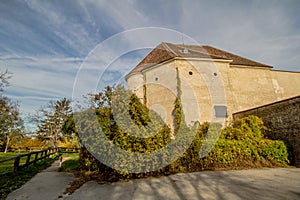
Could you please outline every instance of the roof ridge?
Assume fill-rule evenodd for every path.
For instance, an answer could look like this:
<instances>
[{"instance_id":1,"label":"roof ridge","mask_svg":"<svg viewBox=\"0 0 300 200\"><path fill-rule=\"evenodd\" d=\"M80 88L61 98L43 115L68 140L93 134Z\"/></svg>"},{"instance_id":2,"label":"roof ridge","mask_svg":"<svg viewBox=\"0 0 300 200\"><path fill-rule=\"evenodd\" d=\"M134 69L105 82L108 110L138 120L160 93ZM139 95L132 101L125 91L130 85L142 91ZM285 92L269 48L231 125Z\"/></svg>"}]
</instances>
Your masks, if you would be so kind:
<instances>
[{"instance_id":1,"label":"roof ridge","mask_svg":"<svg viewBox=\"0 0 300 200\"><path fill-rule=\"evenodd\" d=\"M190 58L201 58L216 59L231 60L230 65L253 66L269 68L272 68L272 66L266 65L235 54L233 53L222 50L209 45L182 44L175 44L167 42L162 42L154 48L134 69L130 71L128 75L136 72L140 72L156 64L158 64L171 59L175 57ZM188 52L182 50L182 48L187 48Z\"/></svg>"},{"instance_id":2,"label":"roof ridge","mask_svg":"<svg viewBox=\"0 0 300 200\"><path fill-rule=\"evenodd\" d=\"M250 66L254 66L254 64L255 64L259 66L269 67L271 68L273 67L259 62L258 62L245 57L238 55L237 54L226 51L223 50L209 45L203 45L204 48L210 48L223 53L231 55L231 56L240 58L253 64L250 64Z\"/></svg>"},{"instance_id":3,"label":"roof ridge","mask_svg":"<svg viewBox=\"0 0 300 200\"><path fill-rule=\"evenodd\" d=\"M198 54L206 56L213 59L219 59L232 60L232 59L222 56L216 54L210 53L204 48L206 46L202 45L193 45L187 44L189 45L185 44L178 44L168 43L170 44L177 47L184 48L188 49L190 52L198 53ZM180 56L180 55L176 54L176 55ZM180 57L185 57L183 56L181 55L182 56ZM218 48L213 48L216 49ZM172 48L171 46L170 48ZM200 51L199 49L200 47ZM196 48L198 49L195 49Z\"/></svg>"},{"instance_id":4,"label":"roof ridge","mask_svg":"<svg viewBox=\"0 0 300 200\"><path fill-rule=\"evenodd\" d=\"M175 56L178 56L178 54L177 54L170 48L168 44L171 44L169 43L164 42L162 43L167 49L167 50L171 51Z\"/></svg>"},{"instance_id":5,"label":"roof ridge","mask_svg":"<svg viewBox=\"0 0 300 200\"><path fill-rule=\"evenodd\" d=\"M209 53L205 48L205 46L209 46L207 45L185 45L184 44L185 48L189 48L185 46L190 46L201 47L201 50L191 49L188 50L192 51L202 54L207 54L209 56L213 56L217 58L223 59L227 59L231 60L230 59L226 57L226 58L223 57L216 54ZM213 46L212 48L214 48ZM217 49L216 47L215 49ZM202 50L204 51L201 51Z\"/></svg>"}]
</instances>

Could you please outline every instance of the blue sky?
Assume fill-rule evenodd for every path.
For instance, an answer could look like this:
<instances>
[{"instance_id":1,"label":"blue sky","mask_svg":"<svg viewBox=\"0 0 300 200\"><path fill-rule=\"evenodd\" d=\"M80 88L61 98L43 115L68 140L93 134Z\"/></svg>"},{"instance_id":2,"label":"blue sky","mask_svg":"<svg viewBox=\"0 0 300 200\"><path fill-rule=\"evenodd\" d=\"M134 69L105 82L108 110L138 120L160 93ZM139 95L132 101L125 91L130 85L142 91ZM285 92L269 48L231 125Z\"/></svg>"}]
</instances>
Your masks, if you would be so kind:
<instances>
[{"instance_id":1,"label":"blue sky","mask_svg":"<svg viewBox=\"0 0 300 200\"><path fill-rule=\"evenodd\" d=\"M2 0L0 4L0 66L2 70L7 69L13 73L10 86L4 93L14 100L20 102L20 108L24 116L28 113L32 113L50 100L66 97L71 98L76 75L83 61L96 46L114 35L131 29L147 27L158 27L175 30L189 36L201 44L207 44L272 66L276 69L294 71L300 71L300 1L296 0L274 1L269 0L239 1L228 0L222 1L198 1L154 0L150 1L144 0L113 1L95 0L56 0L52 1L44 0ZM113 70L107 71L100 84L107 83L119 78L131 69L148 53L150 49L136 51L135 55L129 53L122 56L111 65ZM98 65L91 69L91 75ZM86 77L87 81L92 77Z\"/></svg>"}]
</instances>

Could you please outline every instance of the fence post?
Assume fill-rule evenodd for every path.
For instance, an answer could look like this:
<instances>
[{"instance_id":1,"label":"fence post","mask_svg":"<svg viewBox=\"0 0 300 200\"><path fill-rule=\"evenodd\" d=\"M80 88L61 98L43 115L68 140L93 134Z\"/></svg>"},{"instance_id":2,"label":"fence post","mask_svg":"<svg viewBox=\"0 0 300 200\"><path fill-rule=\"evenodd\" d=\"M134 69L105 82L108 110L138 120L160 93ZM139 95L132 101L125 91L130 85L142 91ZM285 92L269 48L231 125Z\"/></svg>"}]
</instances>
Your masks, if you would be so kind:
<instances>
[{"instance_id":1,"label":"fence post","mask_svg":"<svg viewBox=\"0 0 300 200\"><path fill-rule=\"evenodd\" d=\"M26 162L25 165L28 165L30 161L31 155L33 153L30 152L27 156Z\"/></svg>"},{"instance_id":2,"label":"fence post","mask_svg":"<svg viewBox=\"0 0 300 200\"><path fill-rule=\"evenodd\" d=\"M14 164L14 173L17 173L19 169L20 157L21 156L17 156L15 159Z\"/></svg>"},{"instance_id":3,"label":"fence post","mask_svg":"<svg viewBox=\"0 0 300 200\"><path fill-rule=\"evenodd\" d=\"M35 154L34 163L36 163L36 160L37 162L39 152L36 152Z\"/></svg>"}]
</instances>

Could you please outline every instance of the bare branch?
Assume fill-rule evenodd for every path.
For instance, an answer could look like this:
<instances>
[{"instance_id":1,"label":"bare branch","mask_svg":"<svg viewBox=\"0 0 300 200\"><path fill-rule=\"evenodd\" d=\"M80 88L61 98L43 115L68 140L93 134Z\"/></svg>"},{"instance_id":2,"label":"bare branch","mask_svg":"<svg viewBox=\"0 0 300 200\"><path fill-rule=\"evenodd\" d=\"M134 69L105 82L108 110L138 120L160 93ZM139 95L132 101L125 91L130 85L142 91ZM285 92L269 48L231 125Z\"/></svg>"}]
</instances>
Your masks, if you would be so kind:
<instances>
[{"instance_id":1,"label":"bare branch","mask_svg":"<svg viewBox=\"0 0 300 200\"><path fill-rule=\"evenodd\" d=\"M0 70L0 92L3 92L5 87L9 86L9 82L8 80L12 77L12 73L7 70L4 71Z\"/></svg>"}]
</instances>

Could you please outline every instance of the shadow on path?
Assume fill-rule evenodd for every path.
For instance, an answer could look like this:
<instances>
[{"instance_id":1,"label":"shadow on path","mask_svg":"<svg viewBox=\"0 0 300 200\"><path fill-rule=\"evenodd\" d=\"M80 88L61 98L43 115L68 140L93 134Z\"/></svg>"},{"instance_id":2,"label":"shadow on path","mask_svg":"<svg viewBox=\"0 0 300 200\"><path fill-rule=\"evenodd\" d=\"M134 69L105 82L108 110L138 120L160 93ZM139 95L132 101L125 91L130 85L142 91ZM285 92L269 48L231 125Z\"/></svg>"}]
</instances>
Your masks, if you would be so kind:
<instances>
[{"instance_id":1,"label":"shadow on path","mask_svg":"<svg viewBox=\"0 0 300 200\"><path fill-rule=\"evenodd\" d=\"M20 188L14 191L8 195L7 200L26 200L24 199L33 200L50 200L59 199L59 197L62 197L65 190L68 186L75 178L72 173L58 172L59 166L59 160L57 160L48 168L37 174Z\"/></svg>"},{"instance_id":2,"label":"shadow on path","mask_svg":"<svg viewBox=\"0 0 300 200\"><path fill-rule=\"evenodd\" d=\"M9 194L7 199L20 200L26 199L35 200L47 200L62 199L67 200L96 199L110 199L115 200L120 199L124 200L129 199L140 199L157 200L164 199L168 200L195 199L218 199L222 200L243 199L300 199L300 168L268 168L244 170L216 171L207 171L183 174L182 173L158 178L150 178L107 184L99 184L93 181L89 181L71 195L63 195L63 193L70 183L75 179L73 173L57 172L60 163L56 161L51 166L34 177L19 189Z\"/></svg>"},{"instance_id":3,"label":"shadow on path","mask_svg":"<svg viewBox=\"0 0 300 200\"><path fill-rule=\"evenodd\" d=\"M221 171L208 171L185 174L176 174L165 177L134 180L127 182L121 182L101 185L93 181L87 182L80 188L71 195L63 198L67 200L94 199L145 199L153 200L160 199L174 200L178 199L218 199L222 200L229 199L276 199L300 199L300 168L264 168L262 169L239 170Z\"/></svg>"}]
</instances>

